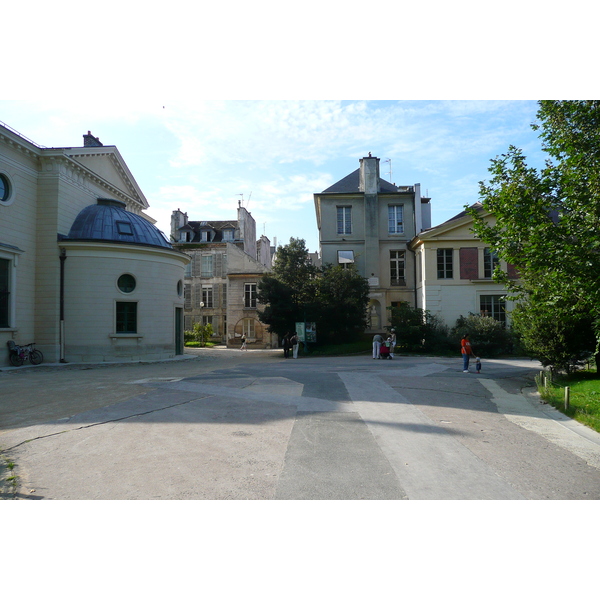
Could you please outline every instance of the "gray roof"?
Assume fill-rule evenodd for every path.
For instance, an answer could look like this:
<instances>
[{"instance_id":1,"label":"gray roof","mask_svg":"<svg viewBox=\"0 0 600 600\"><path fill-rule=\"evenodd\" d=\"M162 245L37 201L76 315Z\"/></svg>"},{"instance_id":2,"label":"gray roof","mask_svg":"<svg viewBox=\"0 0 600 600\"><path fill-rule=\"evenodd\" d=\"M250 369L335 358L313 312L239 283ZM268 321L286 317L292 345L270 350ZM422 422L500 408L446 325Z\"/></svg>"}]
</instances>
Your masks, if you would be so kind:
<instances>
[{"instance_id":1,"label":"gray roof","mask_svg":"<svg viewBox=\"0 0 600 600\"><path fill-rule=\"evenodd\" d=\"M172 246L158 229L148 221L139 215L126 211L124 203L116 200L106 199L98 199L98 204L88 206L80 212L73 223L68 235L64 240L76 240L117 242L140 245L157 246L171 249Z\"/></svg>"},{"instance_id":2,"label":"gray roof","mask_svg":"<svg viewBox=\"0 0 600 600\"><path fill-rule=\"evenodd\" d=\"M360 168L348 175L322 192L323 193L359 193L359 188ZM379 177L380 191L384 193L389 192L398 193L398 188L396 186L380 178Z\"/></svg>"}]
</instances>

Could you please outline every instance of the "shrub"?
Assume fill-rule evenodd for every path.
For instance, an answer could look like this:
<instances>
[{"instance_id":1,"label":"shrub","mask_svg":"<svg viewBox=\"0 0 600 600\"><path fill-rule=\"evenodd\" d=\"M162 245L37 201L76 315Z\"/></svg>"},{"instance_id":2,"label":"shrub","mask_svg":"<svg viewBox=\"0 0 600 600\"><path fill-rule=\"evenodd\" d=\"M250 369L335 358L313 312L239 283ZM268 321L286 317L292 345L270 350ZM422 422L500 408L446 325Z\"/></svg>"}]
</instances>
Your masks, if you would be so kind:
<instances>
[{"instance_id":1,"label":"shrub","mask_svg":"<svg viewBox=\"0 0 600 600\"><path fill-rule=\"evenodd\" d=\"M466 334L468 334L475 354L482 356L491 357L496 356L500 354L512 352L513 344L513 338L510 332L498 321L491 317L471 314L467 317L461 316L456 322L455 326L451 331L452 344L455 349L460 349L460 340Z\"/></svg>"}]
</instances>

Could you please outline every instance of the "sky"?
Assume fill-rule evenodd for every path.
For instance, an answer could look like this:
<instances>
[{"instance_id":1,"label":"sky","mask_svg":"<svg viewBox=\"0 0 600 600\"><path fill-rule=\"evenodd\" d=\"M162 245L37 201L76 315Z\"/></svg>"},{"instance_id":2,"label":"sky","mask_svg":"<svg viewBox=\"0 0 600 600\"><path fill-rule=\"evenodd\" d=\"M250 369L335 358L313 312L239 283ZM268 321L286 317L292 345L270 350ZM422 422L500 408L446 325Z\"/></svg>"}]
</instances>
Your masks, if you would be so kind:
<instances>
[{"instance_id":1,"label":"sky","mask_svg":"<svg viewBox=\"0 0 600 600\"><path fill-rule=\"evenodd\" d=\"M431 197L432 225L441 224L478 200L479 182L487 178L491 159L507 150L511 144L521 147L533 164L543 159L538 135L531 129L537 110L537 101L377 100L368 101L316 100L201 100L158 103L120 99L118 103L104 102L93 111L88 104L43 98L23 101L0 101L0 120L37 144L48 147L82 146L84 134L90 131L105 145L115 144L150 204L147 214L157 220L157 227L169 234L171 212L177 208L187 213L190 220L235 220L239 201L250 211L257 223L257 235L265 234L273 243L286 244L292 236L304 239L310 251L319 250L313 193L319 193L358 168L360 158L371 154L380 158L380 177L398 185L421 184L422 194Z\"/></svg>"}]
</instances>

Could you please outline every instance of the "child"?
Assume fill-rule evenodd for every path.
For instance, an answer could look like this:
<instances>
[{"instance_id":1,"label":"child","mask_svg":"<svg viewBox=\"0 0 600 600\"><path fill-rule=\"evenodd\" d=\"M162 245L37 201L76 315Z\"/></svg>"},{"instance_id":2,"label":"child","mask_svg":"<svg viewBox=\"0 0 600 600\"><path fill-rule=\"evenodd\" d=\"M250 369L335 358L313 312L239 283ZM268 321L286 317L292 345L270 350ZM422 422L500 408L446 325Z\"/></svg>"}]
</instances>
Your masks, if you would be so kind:
<instances>
[{"instance_id":1,"label":"child","mask_svg":"<svg viewBox=\"0 0 600 600\"><path fill-rule=\"evenodd\" d=\"M479 357L476 357L475 361L476 363L476 371L478 375L481 371L481 362Z\"/></svg>"}]
</instances>

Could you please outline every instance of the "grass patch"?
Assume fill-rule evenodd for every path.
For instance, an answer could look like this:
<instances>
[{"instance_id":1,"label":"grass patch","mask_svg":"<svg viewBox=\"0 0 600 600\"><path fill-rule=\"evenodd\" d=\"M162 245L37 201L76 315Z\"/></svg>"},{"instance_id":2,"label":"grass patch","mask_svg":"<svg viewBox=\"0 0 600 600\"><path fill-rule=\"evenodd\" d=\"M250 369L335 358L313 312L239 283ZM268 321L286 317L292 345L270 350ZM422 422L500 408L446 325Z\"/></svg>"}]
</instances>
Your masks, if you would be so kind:
<instances>
[{"instance_id":1,"label":"grass patch","mask_svg":"<svg viewBox=\"0 0 600 600\"><path fill-rule=\"evenodd\" d=\"M206 342L204 343L196 341L188 341L190 342L185 342L185 347L196 348L204 347L209 348L211 348L217 345L216 343L212 342Z\"/></svg>"},{"instance_id":2,"label":"grass patch","mask_svg":"<svg viewBox=\"0 0 600 600\"><path fill-rule=\"evenodd\" d=\"M567 376L560 376L545 386L539 375L535 378L541 398L568 416L600 433L600 381L596 371L583 371ZM565 408L565 389L568 385L570 389L570 395L569 408Z\"/></svg>"}]
</instances>

